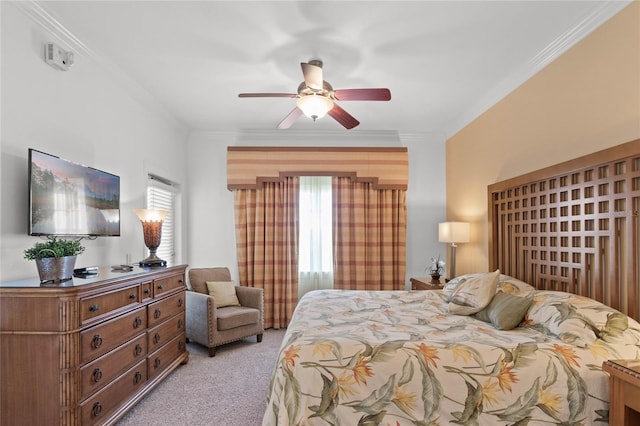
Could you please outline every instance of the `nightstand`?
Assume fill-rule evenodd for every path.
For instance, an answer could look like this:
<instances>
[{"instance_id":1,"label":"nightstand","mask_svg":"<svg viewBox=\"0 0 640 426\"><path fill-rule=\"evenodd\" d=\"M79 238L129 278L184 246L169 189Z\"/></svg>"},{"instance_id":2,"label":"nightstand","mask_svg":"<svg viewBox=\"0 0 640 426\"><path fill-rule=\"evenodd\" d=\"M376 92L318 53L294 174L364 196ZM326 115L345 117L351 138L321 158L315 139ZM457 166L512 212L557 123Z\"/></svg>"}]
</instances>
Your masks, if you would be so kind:
<instances>
[{"instance_id":1,"label":"nightstand","mask_svg":"<svg viewBox=\"0 0 640 426\"><path fill-rule=\"evenodd\" d=\"M602 367L603 371L608 372L610 376L610 397L609 420L609 425L636 425L640 424L640 360L610 360L604 362Z\"/></svg>"},{"instance_id":2,"label":"nightstand","mask_svg":"<svg viewBox=\"0 0 640 426\"><path fill-rule=\"evenodd\" d=\"M441 290L444 286L444 280L442 277L440 280L440 284L432 284L432 277L424 277L420 278L410 278L411 284L411 290Z\"/></svg>"}]
</instances>

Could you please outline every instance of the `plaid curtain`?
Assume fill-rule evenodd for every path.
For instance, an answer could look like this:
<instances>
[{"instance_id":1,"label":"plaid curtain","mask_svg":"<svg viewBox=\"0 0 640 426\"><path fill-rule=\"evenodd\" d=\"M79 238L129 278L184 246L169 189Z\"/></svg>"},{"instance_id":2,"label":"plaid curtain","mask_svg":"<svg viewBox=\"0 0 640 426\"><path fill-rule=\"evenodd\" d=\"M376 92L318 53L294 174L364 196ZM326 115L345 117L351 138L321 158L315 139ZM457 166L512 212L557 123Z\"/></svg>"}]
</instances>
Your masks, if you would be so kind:
<instances>
[{"instance_id":1,"label":"plaid curtain","mask_svg":"<svg viewBox=\"0 0 640 426\"><path fill-rule=\"evenodd\" d=\"M370 182L355 182L349 177L333 177L332 184L333 200L334 282L335 289L374 290L405 290L406 246L406 191L393 189L374 189Z\"/></svg>"},{"instance_id":2,"label":"plaid curtain","mask_svg":"<svg viewBox=\"0 0 640 426\"><path fill-rule=\"evenodd\" d=\"M287 177L283 182L266 182L262 189L246 189L234 191L235 219L239 277L241 285L264 288L264 328L282 328L287 326L297 303L298 293L298 266L297 262L298 232L298 205L299 183L298 177Z\"/></svg>"}]
</instances>

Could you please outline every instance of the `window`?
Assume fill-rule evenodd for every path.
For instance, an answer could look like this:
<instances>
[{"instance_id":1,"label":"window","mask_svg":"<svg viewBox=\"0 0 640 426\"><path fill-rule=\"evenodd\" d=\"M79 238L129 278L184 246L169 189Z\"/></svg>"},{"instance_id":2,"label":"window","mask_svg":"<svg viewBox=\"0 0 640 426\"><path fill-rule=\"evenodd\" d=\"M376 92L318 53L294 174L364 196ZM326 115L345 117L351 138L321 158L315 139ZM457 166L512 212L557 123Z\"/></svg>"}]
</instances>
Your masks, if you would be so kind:
<instances>
[{"instance_id":1,"label":"window","mask_svg":"<svg viewBox=\"0 0 640 426\"><path fill-rule=\"evenodd\" d=\"M332 222L332 193L330 176L301 176L300 181L299 206L299 230L298 253L299 283L299 297L310 290L333 288Z\"/></svg>"},{"instance_id":2,"label":"window","mask_svg":"<svg viewBox=\"0 0 640 426\"><path fill-rule=\"evenodd\" d=\"M149 173L147 187L147 208L165 210L169 211L163 223L161 242L156 253L159 258L167 261L168 265L175 265L176 250L177 220L178 212L177 201L179 194L179 186L175 183L161 177Z\"/></svg>"}]
</instances>

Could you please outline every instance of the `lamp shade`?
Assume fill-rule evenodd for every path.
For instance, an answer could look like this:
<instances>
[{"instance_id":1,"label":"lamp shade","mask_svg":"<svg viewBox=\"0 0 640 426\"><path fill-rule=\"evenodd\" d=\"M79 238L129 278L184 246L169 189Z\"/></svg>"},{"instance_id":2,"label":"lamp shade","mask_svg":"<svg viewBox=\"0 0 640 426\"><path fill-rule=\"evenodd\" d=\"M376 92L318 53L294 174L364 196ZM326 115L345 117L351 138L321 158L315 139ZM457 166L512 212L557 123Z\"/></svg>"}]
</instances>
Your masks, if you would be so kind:
<instances>
[{"instance_id":1,"label":"lamp shade","mask_svg":"<svg viewBox=\"0 0 640 426\"><path fill-rule=\"evenodd\" d=\"M439 242L450 243L464 243L469 242L470 238L470 227L469 223L463 222L444 222L439 224Z\"/></svg>"},{"instance_id":2,"label":"lamp shade","mask_svg":"<svg viewBox=\"0 0 640 426\"><path fill-rule=\"evenodd\" d=\"M325 96L312 94L300 97L297 101L297 106L304 114L306 116L314 120L324 117L328 111L332 109L334 104L332 100Z\"/></svg>"},{"instance_id":3,"label":"lamp shade","mask_svg":"<svg viewBox=\"0 0 640 426\"><path fill-rule=\"evenodd\" d=\"M139 263L140 266L166 266L167 262L161 259L156 255L157 249L160 245L161 239L163 222L168 213L166 210L148 209L134 209L134 211L140 220L142 225L145 244L149 249L150 255Z\"/></svg>"},{"instance_id":4,"label":"lamp shade","mask_svg":"<svg viewBox=\"0 0 640 426\"><path fill-rule=\"evenodd\" d=\"M142 223L143 222L160 222L164 221L164 220L168 213L169 212L165 210L151 209L134 209L134 211Z\"/></svg>"}]
</instances>

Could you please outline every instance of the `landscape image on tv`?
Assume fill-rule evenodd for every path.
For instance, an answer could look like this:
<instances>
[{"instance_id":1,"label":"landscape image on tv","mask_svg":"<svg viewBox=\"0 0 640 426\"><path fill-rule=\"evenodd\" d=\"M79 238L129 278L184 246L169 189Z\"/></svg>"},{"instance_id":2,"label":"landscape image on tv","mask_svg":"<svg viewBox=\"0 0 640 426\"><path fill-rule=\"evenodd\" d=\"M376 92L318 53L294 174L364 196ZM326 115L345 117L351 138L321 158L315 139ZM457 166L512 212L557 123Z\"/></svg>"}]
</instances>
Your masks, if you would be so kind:
<instances>
[{"instance_id":1,"label":"landscape image on tv","mask_svg":"<svg viewBox=\"0 0 640 426\"><path fill-rule=\"evenodd\" d=\"M30 235L73 235L116 236L120 235L120 185L118 176L34 150L29 149L30 181Z\"/></svg>"}]
</instances>

